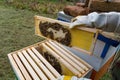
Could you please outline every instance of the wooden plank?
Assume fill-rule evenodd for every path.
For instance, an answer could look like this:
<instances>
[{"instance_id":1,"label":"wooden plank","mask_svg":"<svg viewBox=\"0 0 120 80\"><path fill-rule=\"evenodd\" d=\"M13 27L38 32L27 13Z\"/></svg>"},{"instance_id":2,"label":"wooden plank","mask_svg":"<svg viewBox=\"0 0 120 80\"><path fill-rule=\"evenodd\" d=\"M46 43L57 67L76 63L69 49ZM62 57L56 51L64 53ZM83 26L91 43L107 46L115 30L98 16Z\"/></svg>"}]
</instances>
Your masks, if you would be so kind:
<instances>
[{"instance_id":1,"label":"wooden plank","mask_svg":"<svg viewBox=\"0 0 120 80\"><path fill-rule=\"evenodd\" d=\"M94 69L90 78L93 80L100 80L101 77L107 72L109 67L110 67L110 65L113 60L114 56L112 56L102 67L99 71L96 72Z\"/></svg>"},{"instance_id":2,"label":"wooden plank","mask_svg":"<svg viewBox=\"0 0 120 80\"><path fill-rule=\"evenodd\" d=\"M73 61L75 62L73 63L75 63L81 67L83 69L87 71L88 69L86 66L79 61L75 59L72 55L68 55L70 54L68 53L58 46L58 45L51 41L48 41L55 46L56 46L56 48L60 50L62 53Z\"/></svg>"},{"instance_id":3,"label":"wooden plank","mask_svg":"<svg viewBox=\"0 0 120 80\"><path fill-rule=\"evenodd\" d=\"M60 23L62 26L64 24L65 27L69 29L69 27L70 23L65 22L56 20L54 19L49 18L41 16L39 16L35 15L34 18L35 16L35 20L42 21L48 21L52 23L55 22L53 23L57 22L55 23Z\"/></svg>"},{"instance_id":4,"label":"wooden plank","mask_svg":"<svg viewBox=\"0 0 120 80\"><path fill-rule=\"evenodd\" d=\"M28 71L33 79L36 80L40 80L40 79L37 74L36 74L31 66L27 61L21 52L18 52L18 56L19 56L22 62L25 66Z\"/></svg>"},{"instance_id":5,"label":"wooden plank","mask_svg":"<svg viewBox=\"0 0 120 80\"><path fill-rule=\"evenodd\" d=\"M18 79L19 80L25 80L25 79L22 74L18 67L11 54L8 54L8 57L10 61L12 67Z\"/></svg>"},{"instance_id":6,"label":"wooden plank","mask_svg":"<svg viewBox=\"0 0 120 80\"><path fill-rule=\"evenodd\" d=\"M69 29L70 23L66 22L53 19L41 16L38 16L36 15L34 16L35 20L36 24L35 22L35 27L39 25L39 21L47 21L53 23L54 22L55 23L56 22L64 26L66 26L64 27ZM94 33L95 33L99 30L94 28L93 29L85 27L86 26L81 26L77 27L78 29L91 32Z\"/></svg>"},{"instance_id":7,"label":"wooden plank","mask_svg":"<svg viewBox=\"0 0 120 80\"><path fill-rule=\"evenodd\" d=\"M46 62L46 59L33 47L31 47L32 51L36 54L43 63L45 63L46 67L57 77L58 77L62 76L52 67L50 63L49 64L47 60Z\"/></svg>"},{"instance_id":8,"label":"wooden plank","mask_svg":"<svg viewBox=\"0 0 120 80\"><path fill-rule=\"evenodd\" d=\"M51 79L55 79L55 78L51 73L43 64L35 55L30 49L27 49L27 50L31 56L36 62L42 70L42 71L46 72L45 73L49 78L49 79L53 80Z\"/></svg>"},{"instance_id":9,"label":"wooden plank","mask_svg":"<svg viewBox=\"0 0 120 80\"><path fill-rule=\"evenodd\" d=\"M97 31L95 35L95 37L92 44L90 52L91 50L92 54L91 52L92 55L95 48L95 46L97 39L99 31Z\"/></svg>"},{"instance_id":10,"label":"wooden plank","mask_svg":"<svg viewBox=\"0 0 120 80\"><path fill-rule=\"evenodd\" d=\"M18 54L13 54L13 58L14 58L20 70L21 70L22 74L25 74L22 76L24 76L26 80L32 80L32 79L27 71L24 66L21 62L18 56L16 55Z\"/></svg>"},{"instance_id":11,"label":"wooden plank","mask_svg":"<svg viewBox=\"0 0 120 80\"><path fill-rule=\"evenodd\" d=\"M96 32L101 31L95 28L88 28L84 26L80 26L76 28L82 30L87 31L93 33L98 33Z\"/></svg>"},{"instance_id":12,"label":"wooden plank","mask_svg":"<svg viewBox=\"0 0 120 80\"><path fill-rule=\"evenodd\" d=\"M44 40L42 41L41 41L37 43L31 45L23 48L19 50L9 53L9 54L13 54L18 52L22 52L20 51L25 50L32 47L36 47L40 44L45 42L49 40Z\"/></svg>"},{"instance_id":13,"label":"wooden plank","mask_svg":"<svg viewBox=\"0 0 120 80\"><path fill-rule=\"evenodd\" d=\"M81 73L68 63L58 55L51 49L46 45L47 44L42 43L43 48L45 49L55 57L56 57L56 59L66 66L66 67L76 75L79 76L81 76Z\"/></svg>"},{"instance_id":14,"label":"wooden plank","mask_svg":"<svg viewBox=\"0 0 120 80\"><path fill-rule=\"evenodd\" d=\"M39 77L43 80L48 80L46 76L44 74L36 64L31 58L25 50L22 51L23 54L26 58L29 63L33 68L34 70L37 74L38 76L39 74ZM54 79L53 77L52 79ZM51 75L51 77L52 77L52 76Z\"/></svg>"},{"instance_id":15,"label":"wooden plank","mask_svg":"<svg viewBox=\"0 0 120 80\"><path fill-rule=\"evenodd\" d=\"M82 67L80 67L67 57L64 55L64 51L62 54L59 49L56 48L58 47L56 47L49 42L50 43L46 42L46 44L50 47L60 56L67 62L71 65L76 69L82 73L83 74L86 72L82 69L80 68Z\"/></svg>"},{"instance_id":16,"label":"wooden plank","mask_svg":"<svg viewBox=\"0 0 120 80\"><path fill-rule=\"evenodd\" d=\"M54 40L55 43L68 53L69 53L69 55L73 56L73 57L85 65L90 68L92 68L92 66L91 66L87 63L77 56L75 55L71 52L65 48L64 49L63 45L60 44L55 41Z\"/></svg>"}]
</instances>

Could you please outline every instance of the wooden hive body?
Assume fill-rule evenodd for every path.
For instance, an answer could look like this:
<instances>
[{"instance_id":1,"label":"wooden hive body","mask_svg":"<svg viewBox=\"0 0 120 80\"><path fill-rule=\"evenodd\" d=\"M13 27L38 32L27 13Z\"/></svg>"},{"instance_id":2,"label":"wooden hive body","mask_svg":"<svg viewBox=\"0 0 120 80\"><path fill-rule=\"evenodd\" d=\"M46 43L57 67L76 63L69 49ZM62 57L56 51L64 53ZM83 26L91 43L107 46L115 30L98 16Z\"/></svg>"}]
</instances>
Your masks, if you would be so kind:
<instances>
[{"instance_id":1,"label":"wooden hive body","mask_svg":"<svg viewBox=\"0 0 120 80\"><path fill-rule=\"evenodd\" d=\"M22 49L8 54L8 57L12 67L16 75L19 80L54 80L61 76L62 75L73 76L75 75L79 77L83 77L87 74L92 70L92 67L84 61L76 56L72 53L66 49L61 45L54 41L48 40L50 41L46 40L42 42L40 42L38 43ZM46 55L47 53L47 57ZM52 64L51 62L52 60Z\"/></svg>"},{"instance_id":2,"label":"wooden hive body","mask_svg":"<svg viewBox=\"0 0 120 80\"><path fill-rule=\"evenodd\" d=\"M46 38L52 39L57 41L65 45L70 46L71 46L80 50L86 53L91 54L92 54L94 48L94 44L95 44L98 32L98 30L96 29L92 29L83 27L79 27L71 29L69 29L69 27L70 23L65 22L52 19L40 16L35 16L35 34L43 37ZM55 25L53 24L61 25L57 27L62 27L64 30L63 31L59 29L58 31L54 30L55 31L50 31L54 29L48 28L46 27L49 27L49 24L51 25L51 24ZM45 36L43 32L42 34L41 26L42 27L46 28L42 31L48 30L45 32L49 31L49 33L44 33L46 34ZM53 34L53 37L51 37L51 34ZM40 24L43 23L44 25L44 26ZM67 35L67 33L71 34L69 35ZM48 24L48 25L45 25L45 23ZM68 32L64 32L64 31L68 31ZM68 38L64 38L65 37L69 37ZM63 38L65 39L64 40L61 39ZM54 37L56 36L57 38ZM62 42L63 40L64 42Z\"/></svg>"},{"instance_id":3,"label":"wooden hive body","mask_svg":"<svg viewBox=\"0 0 120 80\"><path fill-rule=\"evenodd\" d=\"M111 12L112 11L120 12L120 0L111 0L111 2L105 2L105 0L91 0L91 4L90 4L90 12L95 12L96 11L96 12ZM107 1L107 0L106 0ZM109 1L109 0L108 1Z\"/></svg>"}]
</instances>

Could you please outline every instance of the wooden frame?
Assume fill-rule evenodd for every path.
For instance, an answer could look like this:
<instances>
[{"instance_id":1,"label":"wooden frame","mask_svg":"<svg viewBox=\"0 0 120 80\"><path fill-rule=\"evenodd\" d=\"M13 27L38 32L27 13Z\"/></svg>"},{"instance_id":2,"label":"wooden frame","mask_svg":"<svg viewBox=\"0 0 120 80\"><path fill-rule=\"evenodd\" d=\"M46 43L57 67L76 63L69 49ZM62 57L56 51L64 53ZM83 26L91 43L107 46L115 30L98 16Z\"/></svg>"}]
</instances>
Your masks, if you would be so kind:
<instances>
[{"instance_id":1,"label":"wooden frame","mask_svg":"<svg viewBox=\"0 0 120 80\"><path fill-rule=\"evenodd\" d=\"M64 28L68 29L70 31L71 35L71 40L72 38L70 45L71 46L74 48L79 50L90 55L92 55L94 48L95 43L97 38L97 33L98 35L99 30L95 29L92 29L83 27L79 27L71 29L69 29L69 27L70 23L65 22L56 20L53 19L40 16L35 16L35 34L39 36L43 37L47 39L50 39L47 37L43 36L41 32L40 33L40 29L39 26L40 22L44 22L57 23L64 26Z\"/></svg>"},{"instance_id":2,"label":"wooden frame","mask_svg":"<svg viewBox=\"0 0 120 80\"><path fill-rule=\"evenodd\" d=\"M49 52L49 54L53 55L59 62L61 66L63 75L66 75L71 76L75 75L79 77L83 77L87 74L92 70L92 67L84 61L76 56L72 53L66 49L61 45L54 41L49 40L45 40L45 41L40 42L36 44L32 45L22 49L8 54L8 57L11 65L18 79L19 80L31 80L35 79L40 80L54 80L59 77L61 76L61 75L41 54L41 52L39 52L38 48L44 49ZM61 54L62 53L64 54Z\"/></svg>"}]
</instances>

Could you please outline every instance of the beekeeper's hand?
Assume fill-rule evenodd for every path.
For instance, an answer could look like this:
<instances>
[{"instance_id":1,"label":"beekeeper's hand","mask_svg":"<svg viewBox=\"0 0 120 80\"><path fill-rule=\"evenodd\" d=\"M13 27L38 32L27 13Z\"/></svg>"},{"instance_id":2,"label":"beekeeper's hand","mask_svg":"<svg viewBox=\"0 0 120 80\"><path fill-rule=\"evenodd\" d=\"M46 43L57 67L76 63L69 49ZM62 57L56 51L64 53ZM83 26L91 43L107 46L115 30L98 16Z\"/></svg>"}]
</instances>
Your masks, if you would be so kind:
<instances>
[{"instance_id":1,"label":"beekeeper's hand","mask_svg":"<svg viewBox=\"0 0 120 80\"><path fill-rule=\"evenodd\" d=\"M99 22L97 21L99 17L98 13L94 12L92 13L91 13L85 16L80 16L76 17L73 19L72 20L70 24L70 28L69 26L70 29L77 26L83 26L81 27L85 26L94 27L99 25L97 25L95 25ZM102 24L98 24L100 25ZM104 20L103 19L103 21L104 21Z\"/></svg>"},{"instance_id":2,"label":"beekeeper's hand","mask_svg":"<svg viewBox=\"0 0 120 80\"><path fill-rule=\"evenodd\" d=\"M78 16L74 18L73 18L70 24L70 28L69 26L70 29L75 27L79 25L80 26L84 26L88 23L87 16Z\"/></svg>"},{"instance_id":3,"label":"beekeeper's hand","mask_svg":"<svg viewBox=\"0 0 120 80\"><path fill-rule=\"evenodd\" d=\"M82 78L78 78L75 76L62 76L57 79L58 80L90 80L92 79Z\"/></svg>"}]
</instances>

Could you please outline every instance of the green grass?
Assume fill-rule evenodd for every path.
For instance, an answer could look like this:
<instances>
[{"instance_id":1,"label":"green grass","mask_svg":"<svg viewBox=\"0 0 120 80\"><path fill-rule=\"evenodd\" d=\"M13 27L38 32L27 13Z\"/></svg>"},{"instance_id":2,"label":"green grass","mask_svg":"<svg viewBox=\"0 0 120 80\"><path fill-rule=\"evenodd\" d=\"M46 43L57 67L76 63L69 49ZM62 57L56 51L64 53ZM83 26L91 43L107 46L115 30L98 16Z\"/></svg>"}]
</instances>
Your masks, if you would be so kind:
<instances>
[{"instance_id":1,"label":"green grass","mask_svg":"<svg viewBox=\"0 0 120 80\"><path fill-rule=\"evenodd\" d=\"M29 45L31 45L44 39L37 36L35 36L34 31L34 19L33 17L36 13L30 11L24 10L16 10L12 8L7 8L3 6L0 6L0 80L14 80L15 78L15 76L13 74L13 69L12 71L7 57L7 54L13 51L20 49Z\"/></svg>"},{"instance_id":2,"label":"green grass","mask_svg":"<svg viewBox=\"0 0 120 80\"><path fill-rule=\"evenodd\" d=\"M112 76L108 71L103 77L102 76L100 80L112 80Z\"/></svg>"},{"instance_id":3,"label":"green grass","mask_svg":"<svg viewBox=\"0 0 120 80\"><path fill-rule=\"evenodd\" d=\"M49 5L45 6L46 5L45 3L47 2L42 2L45 4L41 4L40 9L39 11L33 10L34 9L29 9L29 7L24 8L26 9L21 8L21 5L19 6L15 4L13 5L9 5L9 6L3 3L3 0L0 0L0 80L15 80L15 76L11 67L9 61L7 57L7 54L16 50L18 50L29 45L31 45L38 42L43 40L43 38L39 37L34 34L34 15L38 15L45 16L53 18L57 17L56 16L56 12L59 11L66 3L63 4L63 3L56 2L56 0L52 0L50 4L49 2ZM110 76L107 74L100 80L110 80ZM55 8L56 11L53 13L48 12L53 9ZM54 7L47 9L47 7L51 6L51 5ZM59 3L59 5L58 7L56 3ZM45 1L44 0L40 0L43 1ZM40 3L42 3L41 1ZM22 7L24 7L23 5ZM46 1L48 0L45 0Z\"/></svg>"},{"instance_id":4,"label":"green grass","mask_svg":"<svg viewBox=\"0 0 120 80\"><path fill-rule=\"evenodd\" d=\"M15 5L5 5L7 4L3 3L3 0L0 0L0 80L15 80L15 76L11 67L8 59L7 56L8 53L18 50L27 46L31 45L40 41L44 39L43 38L36 36L34 30L34 15L38 15L54 18L56 17L56 14L50 14L45 12L45 10L41 11L35 11L31 9L27 8L28 9L22 9L19 7L15 7ZM48 6L45 7L44 3L43 5L40 6L43 6L43 10L45 8ZM52 2L53 4L54 0ZM51 5L50 3L49 7Z\"/></svg>"}]
</instances>

